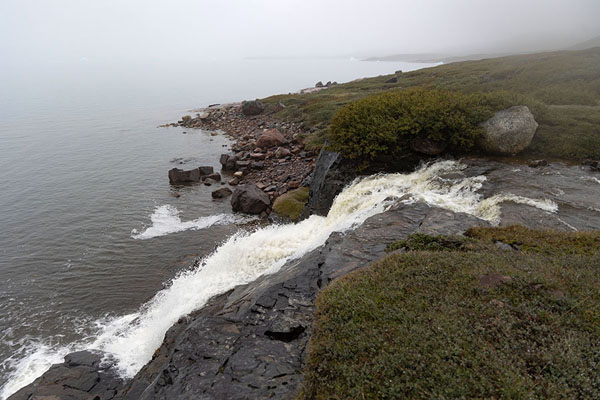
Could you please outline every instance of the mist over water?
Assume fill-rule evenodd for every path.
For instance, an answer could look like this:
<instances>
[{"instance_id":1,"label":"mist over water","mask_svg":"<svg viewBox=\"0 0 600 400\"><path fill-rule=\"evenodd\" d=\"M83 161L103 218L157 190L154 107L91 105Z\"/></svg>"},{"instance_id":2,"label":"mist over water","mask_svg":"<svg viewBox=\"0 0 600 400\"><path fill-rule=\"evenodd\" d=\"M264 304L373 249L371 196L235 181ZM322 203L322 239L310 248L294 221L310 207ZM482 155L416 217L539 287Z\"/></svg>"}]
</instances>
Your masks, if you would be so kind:
<instances>
[{"instance_id":1,"label":"mist over water","mask_svg":"<svg viewBox=\"0 0 600 400\"><path fill-rule=\"evenodd\" d=\"M166 175L169 168L211 165L218 169L218 155L228 150L229 141L221 136L211 136L201 131L178 128L156 128L160 124L175 121L193 108L299 90L321 80L342 81L423 67L419 64L358 62L347 59L325 60L222 60L190 65L171 63L169 67L146 64L130 69L118 63L100 65L91 60L36 70L25 68L13 75L1 75L0 110L0 173L3 183L0 200L0 377L1 397L30 382L73 348L87 347L102 337L112 337L105 328L128 325L143 305L181 270L191 266L190 254L207 255L239 229L235 225L247 219L232 216L228 201L213 201L207 188L202 185L176 188L182 197L174 198Z\"/></svg>"}]
</instances>

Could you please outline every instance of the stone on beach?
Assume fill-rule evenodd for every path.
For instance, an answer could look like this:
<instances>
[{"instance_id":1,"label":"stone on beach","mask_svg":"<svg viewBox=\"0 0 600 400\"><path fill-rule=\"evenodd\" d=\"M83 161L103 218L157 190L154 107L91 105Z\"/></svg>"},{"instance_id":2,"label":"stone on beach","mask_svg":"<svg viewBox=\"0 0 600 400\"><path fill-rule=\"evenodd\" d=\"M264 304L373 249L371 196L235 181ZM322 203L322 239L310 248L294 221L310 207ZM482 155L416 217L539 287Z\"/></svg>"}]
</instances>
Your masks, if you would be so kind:
<instances>
[{"instance_id":1,"label":"stone on beach","mask_svg":"<svg viewBox=\"0 0 600 400\"><path fill-rule=\"evenodd\" d=\"M267 210L270 205L270 200L268 195L261 190L254 184L246 184L244 185L239 185L235 190L231 199L232 208L234 212L240 212L248 214L259 214Z\"/></svg>"},{"instance_id":2,"label":"stone on beach","mask_svg":"<svg viewBox=\"0 0 600 400\"><path fill-rule=\"evenodd\" d=\"M283 145L286 141L285 137L281 133L278 129L269 129L261 134L256 143L257 146L261 148L267 148L279 146Z\"/></svg>"}]
</instances>

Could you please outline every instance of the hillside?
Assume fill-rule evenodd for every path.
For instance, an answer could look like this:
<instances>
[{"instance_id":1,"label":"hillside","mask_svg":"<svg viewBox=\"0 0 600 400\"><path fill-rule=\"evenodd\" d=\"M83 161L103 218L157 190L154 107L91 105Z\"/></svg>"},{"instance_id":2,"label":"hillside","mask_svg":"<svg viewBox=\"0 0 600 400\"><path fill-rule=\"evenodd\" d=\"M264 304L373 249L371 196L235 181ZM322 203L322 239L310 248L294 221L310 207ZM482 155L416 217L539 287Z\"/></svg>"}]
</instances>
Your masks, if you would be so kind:
<instances>
[{"instance_id":1,"label":"hillside","mask_svg":"<svg viewBox=\"0 0 600 400\"><path fill-rule=\"evenodd\" d=\"M469 93L482 92L504 91L506 96L514 96L516 102L523 102L531 108L540 126L531 146L524 155L539 156L562 159L580 159L588 157L600 157L600 47L586 50L532 54L454 63L416 71L362 79L335 86L315 93L279 95L264 99L278 118L302 122L307 130L312 132L305 140L317 146L324 140L327 127L336 111L343 105L371 94L412 87L434 87ZM398 78L396 82L387 82L394 77Z\"/></svg>"},{"instance_id":2,"label":"hillside","mask_svg":"<svg viewBox=\"0 0 600 400\"><path fill-rule=\"evenodd\" d=\"M600 47L600 36L598 36L583 42L577 44L568 49L570 50L583 50L592 48L596 47Z\"/></svg>"}]
</instances>

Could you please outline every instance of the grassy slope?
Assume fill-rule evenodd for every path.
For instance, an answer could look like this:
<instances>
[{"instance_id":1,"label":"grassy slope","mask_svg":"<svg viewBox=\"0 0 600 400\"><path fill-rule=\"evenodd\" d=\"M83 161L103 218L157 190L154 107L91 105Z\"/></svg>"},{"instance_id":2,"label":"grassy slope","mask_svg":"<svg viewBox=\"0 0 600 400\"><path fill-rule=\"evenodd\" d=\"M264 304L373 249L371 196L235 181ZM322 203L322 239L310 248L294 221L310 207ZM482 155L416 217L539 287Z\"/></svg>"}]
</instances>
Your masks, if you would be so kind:
<instances>
[{"instance_id":1,"label":"grassy slope","mask_svg":"<svg viewBox=\"0 0 600 400\"><path fill-rule=\"evenodd\" d=\"M302 398L337 399L451 398L600 398L600 273L600 233L562 234L514 228L480 228L472 231L466 247L449 251L432 251L421 237L401 245L411 251L393 254L370 267L360 270L334 282L320 294ZM481 275L495 273L511 276L512 282L489 288L482 287L479 282ZM501 251L492 243L498 239L521 246L521 251Z\"/></svg>"},{"instance_id":2,"label":"grassy slope","mask_svg":"<svg viewBox=\"0 0 600 400\"><path fill-rule=\"evenodd\" d=\"M484 92L501 90L527 97L524 101L533 111L540 126L532 144L528 150L528 154L567 159L578 159L588 157L600 158L600 47L581 51L567 51L524 55L456 63L401 74L397 83L385 83L392 75L370 78L339 85L316 93L273 96L263 100L272 107L281 102L287 107L275 114L283 119L303 121L306 127L315 133L306 141L318 145L323 139L329 122L338 108L356 99L379 92L417 86L435 87L467 92Z\"/></svg>"}]
</instances>

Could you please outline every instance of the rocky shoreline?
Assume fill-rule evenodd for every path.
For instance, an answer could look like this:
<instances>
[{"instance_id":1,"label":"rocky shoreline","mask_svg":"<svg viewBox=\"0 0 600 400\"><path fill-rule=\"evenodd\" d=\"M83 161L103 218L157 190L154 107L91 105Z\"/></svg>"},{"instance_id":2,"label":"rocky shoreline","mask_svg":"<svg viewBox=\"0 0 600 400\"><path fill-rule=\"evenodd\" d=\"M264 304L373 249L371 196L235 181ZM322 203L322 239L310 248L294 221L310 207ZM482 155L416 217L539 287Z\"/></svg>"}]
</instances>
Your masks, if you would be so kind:
<instances>
[{"instance_id":1,"label":"rocky shoreline","mask_svg":"<svg viewBox=\"0 0 600 400\"><path fill-rule=\"evenodd\" d=\"M219 157L224 172L232 175L226 182L232 186L247 184L254 184L261 190L268 194L271 201L291 190L307 185L307 179L313 170L317 154L313 151L306 149L302 141L302 136L306 133L298 123L280 121L272 116L273 111L267 112L259 101L214 105L203 109L199 109L194 117L186 115L179 122L166 125L223 133L234 141L231 154L224 154Z\"/></svg>"},{"instance_id":2,"label":"rocky shoreline","mask_svg":"<svg viewBox=\"0 0 600 400\"><path fill-rule=\"evenodd\" d=\"M166 334L162 344L148 364L130 381L122 381L115 372L113 364L101 353L86 351L67 355L64 363L56 365L33 383L11 396L10 400L33 399L176 399L180 398L231 399L294 398L302 388L303 370L313 323L314 302L320 290L332 280L363 267L383 256L386 245L416 232L447 235L462 234L467 228L488 223L470 215L429 206L420 202L399 203L387 212L373 216L354 230L332 234L324 245L298 259L289 261L276 273L262 276L249 284L239 286L210 300L204 307L181 319ZM487 176L480 191L486 198L505 193L548 199L560 205L555 214L519 203L504 203L500 225L518 224L534 228L549 228L563 230L587 230L600 228L600 211L593 206L598 190L595 172L587 167L550 164L533 167L512 165L483 159L463 160L465 167L461 176ZM313 176L322 185L332 178L332 171L325 167L335 165L337 159L322 154L319 172ZM519 251L512 247L497 243L498 247L508 251Z\"/></svg>"}]
</instances>

